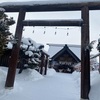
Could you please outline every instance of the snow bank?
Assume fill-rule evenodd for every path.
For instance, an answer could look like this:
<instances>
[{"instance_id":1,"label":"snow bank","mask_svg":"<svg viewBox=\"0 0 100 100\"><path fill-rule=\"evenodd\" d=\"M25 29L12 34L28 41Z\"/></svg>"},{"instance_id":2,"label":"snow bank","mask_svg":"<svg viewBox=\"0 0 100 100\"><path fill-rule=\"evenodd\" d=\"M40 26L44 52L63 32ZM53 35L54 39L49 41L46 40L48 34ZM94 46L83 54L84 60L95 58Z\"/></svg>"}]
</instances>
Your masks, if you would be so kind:
<instances>
[{"instance_id":1,"label":"snow bank","mask_svg":"<svg viewBox=\"0 0 100 100\"><path fill-rule=\"evenodd\" d=\"M48 68L47 72L47 76L53 76L56 72L54 69L50 68Z\"/></svg>"},{"instance_id":2,"label":"snow bank","mask_svg":"<svg viewBox=\"0 0 100 100\"><path fill-rule=\"evenodd\" d=\"M40 73L33 69L25 69L27 70L22 70L24 71L20 74L19 75L18 73L16 78L19 80L21 80L24 81L22 80L28 81L29 80L34 81L39 80L44 78Z\"/></svg>"},{"instance_id":3,"label":"snow bank","mask_svg":"<svg viewBox=\"0 0 100 100\"><path fill-rule=\"evenodd\" d=\"M4 87L6 76L6 72L1 69L0 70L0 90ZM1 94L1 90L0 92Z\"/></svg>"},{"instance_id":4,"label":"snow bank","mask_svg":"<svg viewBox=\"0 0 100 100\"><path fill-rule=\"evenodd\" d=\"M34 97L33 95L36 91L36 95L35 100L37 97L37 93L41 93L39 95L41 95L40 97L42 97L41 92L42 91L41 88L42 90L43 88L43 92L45 88L46 90L46 85L47 87L51 85L49 88L52 92L52 88L51 87L54 86L55 86L55 82L53 82L51 81L55 80L55 77L50 78L50 81L48 77L45 77L40 74L40 73L33 69L29 69L23 70L24 71L20 74L18 74L18 70L19 71L17 68L15 81L14 88L10 90L11 89L5 89L5 82L7 74L7 68L5 67L0 67L0 100L14 100L15 97L15 100L19 99L20 100L19 98L21 97L21 100L23 100L23 97L26 100L28 100L28 98L32 97L33 98L29 100L34 100L33 99ZM56 81L61 80L61 83L57 86L61 86L62 82L63 82L63 85L62 86L64 86L64 90L65 96L66 94L66 93L70 90L66 91L69 87L68 88L66 84L65 87L64 84L68 83L66 82L68 81L71 86L70 81L75 80L71 83L75 84L70 87L74 88L70 91L74 91L76 87L75 88L76 84L79 91L78 92L80 91L80 72L76 72L75 70L72 74L64 74L60 73L58 74L54 69L50 68L48 68L47 72L47 76L54 76L59 75L56 77L58 77ZM91 71L91 88L89 96L90 100L100 100L100 75L98 71ZM47 95L50 95L51 91L49 94L49 91ZM66 77L70 77L67 79L66 81ZM36 81L39 80L42 79L44 79L40 81ZM72 78L73 76L73 79L70 80L70 78ZM59 87L55 88L58 89L58 88ZM54 92L55 90L55 89L53 90ZM56 91L57 94L58 91ZM68 97L70 97L69 94ZM67 98L63 99L66 100L66 99ZM62 92L59 92L59 94L60 93ZM42 98L38 99L39 100ZM68 80L69 78L69 82ZM52 85L50 84L52 83ZM41 90L40 92L39 90L40 90ZM61 91L63 90L59 90ZM46 100L45 98L44 100ZM64 76L61 76L62 75ZM36 82L33 82L34 81ZM74 83L75 82L77 83ZM66 86L66 89L65 88ZM27 94L29 95L26 95ZM74 97L74 94L73 95Z\"/></svg>"},{"instance_id":5,"label":"snow bank","mask_svg":"<svg viewBox=\"0 0 100 100\"><path fill-rule=\"evenodd\" d=\"M100 75L98 71L92 71L91 74L91 86L90 95L89 93L90 100L100 100Z\"/></svg>"},{"instance_id":6,"label":"snow bank","mask_svg":"<svg viewBox=\"0 0 100 100\"><path fill-rule=\"evenodd\" d=\"M90 72L91 78L91 89L89 95L90 100L100 100L100 75L98 71L92 71ZM76 71L72 73L73 77L76 82L76 83L80 89L80 84L81 80L80 79L80 72L76 72Z\"/></svg>"},{"instance_id":7,"label":"snow bank","mask_svg":"<svg viewBox=\"0 0 100 100\"><path fill-rule=\"evenodd\" d=\"M10 94L16 91L19 91L18 83L17 85L15 81L15 88L11 90L9 89L5 89L5 84L7 73L7 68L4 68L0 67L0 100L2 100L2 98L9 94Z\"/></svg>"},{"instance_id":8,"label":"snow bank","mask_svg":"<svg viewBox=\"0 0 100 100\"><path fill-rule=\"evenodd\" d=\"M17 94L15 95L19 94L17 93L22 94L23 91L25 87L22 87L23 84L28 83L29 84L33 82L31 81L34 81L39 80L45 78L40 74L38 74L40 73L35 70L30 69L24 70L23 71L21 74L18 74L18 70L19 71L17 68L16 75L14 84L14 88L12 89L10 88L6 89L5 87L5 83L7 75L7 72L8 68L6 67L1 67L0 65L0 100L15 100L13 98L17 99L15 98L17 97L13 96L13 94ZM4 99L7 98L9 99Z\"/></svg>"},{"instance_id":9,"label":"snow bank","mask_svg":"<svg viewBox=\"0 0 100 100\"><path fill-rule=\"evenodd\" d=\"M72 74L75 81L78 87L80 87L80 72L74 71Z\"/></svg>"}]
</instances>

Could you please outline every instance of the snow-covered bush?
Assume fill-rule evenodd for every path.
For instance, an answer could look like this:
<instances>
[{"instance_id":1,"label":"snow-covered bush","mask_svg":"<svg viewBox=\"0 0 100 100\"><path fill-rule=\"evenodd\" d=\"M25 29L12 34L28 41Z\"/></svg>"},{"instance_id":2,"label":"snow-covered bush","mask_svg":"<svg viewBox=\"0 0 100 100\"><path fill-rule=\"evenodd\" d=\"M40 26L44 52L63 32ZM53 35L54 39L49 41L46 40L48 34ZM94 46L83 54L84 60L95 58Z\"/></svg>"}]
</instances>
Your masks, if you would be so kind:
<instances>
[{"instance_id":1,"label":"snow-covered bush","mask_svg":"<svg viewBox=\"0 0 100 100\"><path fill-rule=\"evenodd\" d=\"M19 56L18 61L17 67L20 69L19 72L20 73L21 73L23 69L29 68L39 70L39 66L41 62L41 55L44 50L43 51L44 45L36 43L36 42L29 38L22 38L20 46ZM7 45L6 43L6 47L5 52L8 50L10 50L10 52L13 46L13 44L14 36L10 36L10 42L9 40Z\"/></svg>"},{"instance_id":2,"label":"snow-covered bush","mask_svg":"<svg viewBox=\"0 0 100 100\"><path fill-rule=\"evenodd\" d=\"M20 69L19 73L21 73L23 69L28 68L35 69L39 69L39 67L38 67L41 61L40 59L42 50L44 47L42 44L39 44L32 40L33 39L27 38L22 38L20 48L20 52L19 57L20 55L19 62L20 63L22 64Z\"/></svg>"}]
</instances>

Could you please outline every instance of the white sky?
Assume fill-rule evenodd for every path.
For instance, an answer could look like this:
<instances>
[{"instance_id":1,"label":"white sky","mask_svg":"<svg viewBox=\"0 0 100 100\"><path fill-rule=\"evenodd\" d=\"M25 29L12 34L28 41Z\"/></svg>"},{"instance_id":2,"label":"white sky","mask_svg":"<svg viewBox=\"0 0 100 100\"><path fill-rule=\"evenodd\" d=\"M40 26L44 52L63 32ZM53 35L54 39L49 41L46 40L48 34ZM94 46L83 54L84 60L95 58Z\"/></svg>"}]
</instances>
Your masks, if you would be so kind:
<instances>
[{"instance_id":1,"label":"white sky","mask_svg":"<svg viewBox=\"0 0 100 100\"><path fill-rule=\"evenodd\" d=\"M63 28L58 27L58 29L55 29L55 27L45 27L47 28L41 27L25 27L25 30L23 34L23 37L30 37L37 42L45 44L48 43L52 43L63 44L67 43L68 44L81 44L81 28L79 27L73 27L69 28L69 29L68 31L66 27L61 27ZM40 12L28 13L26 14L26 18L24 19L81 19L81 12L79 11L75 12L71 11L72 12L65 11L67 12L63 11L65 12L45 12L47 13L42 12L38 13ZM100 32L99 33L100 19L99 21L100 16L100 12L99 10L97 11L90 11L90 41L94 40L98 40ZM17 20L18 14L14 13L10 13L8 14L7 12L8 16L14 17L17 23ZM14 2L14 0L0 0L0 2L10 2L10 1ZM15 26L14 24L11 28L11 32L13 32L13 34L15 30ZM94 51L93 49L93 53L96 53L97 52L96 48ZM46 46L46 51L48 48L48 46ZM21 0L22 1L29 1L27 0ZM79 1L84 1L82 0L76 0ZM19 0L15 0L19 2L20 0ZM44 35L44 31L46 31L45 33ZM55 32L57 33L55 36ZM67 33L69 33L68 35L67 37ZM96 43L95 47L97 45ZM44 0L39 0L42 1ZM86 1L88 0L83 0ZM34 34L33 32L34 29Z\"/></svg>"}]
</instances>

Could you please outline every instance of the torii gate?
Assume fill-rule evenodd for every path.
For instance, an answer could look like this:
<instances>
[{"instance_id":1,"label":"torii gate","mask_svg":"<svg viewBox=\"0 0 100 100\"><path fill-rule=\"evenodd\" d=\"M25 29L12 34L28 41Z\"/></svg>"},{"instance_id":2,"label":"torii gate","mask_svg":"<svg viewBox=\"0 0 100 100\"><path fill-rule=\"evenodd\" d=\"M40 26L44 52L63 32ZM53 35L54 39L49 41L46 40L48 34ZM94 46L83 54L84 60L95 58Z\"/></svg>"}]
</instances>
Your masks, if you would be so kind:
<instances>
[{"instance_id":1,"label":"torii gate","mask_svg":"<svg viewBox=\"0 0 100 100\"><path fill-rule=\"evenodd\" d=\"M89 45L89 10L99 10L100 8L100 2L87 2L79 3L81 2L73 3L64 3L66 2L61 3L61 2L57 4L58 3L52 3L48 4L48 3L44 1L38 2L41 4L37 4L39 3L35 1L35 5L34 2L30 5L27 4L13 5L13 3L9 4L3 3L5 4L0 4L0 6L4 8L6 11L7 12L19 12L19 15L16 30L15 35L15 39L18 39L18 43L13 45L13 48L11 57L9 65L8 73L6 82L5 87L13 87L14 85L15 74L16 70L18 55L19 55L20 43L21 42L23 26L28 26L26 25L33 26L81 26L81 100L89 100L88 93L89 95L90 87L90 53L88 49L85 48ZM25 18L25 13L28 12L35 12L58 11L78 11L76 10L81 10L81 16L82 20L46 20L30 21L24 20Z\"/></svg>"}]
</instances>

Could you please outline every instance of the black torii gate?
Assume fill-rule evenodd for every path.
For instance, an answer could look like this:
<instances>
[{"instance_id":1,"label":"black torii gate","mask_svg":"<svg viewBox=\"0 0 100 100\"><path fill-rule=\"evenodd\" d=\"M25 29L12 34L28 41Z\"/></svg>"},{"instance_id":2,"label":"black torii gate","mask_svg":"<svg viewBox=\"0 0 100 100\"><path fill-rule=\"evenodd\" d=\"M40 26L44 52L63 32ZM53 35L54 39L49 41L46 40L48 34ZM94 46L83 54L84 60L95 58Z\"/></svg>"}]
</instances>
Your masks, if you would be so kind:
<instances>
[{"instance_id":1,"label":"black torii gate","mask_svg":"<svg viewBox=\"0 0 100 100\"><path fill-rule=\"evenodd\" d=\"M19 12L19 15L16 30L15 35L15 39L18 39L18 43L13 45L12 55L11 56L9 66L8 73L6 81L5 87L13 87L14 85L15 73L16 71L17 61L19 53L20 45L22 34L23 26L28 26L26 25L33 26L81 26L81 100L88 100L89 98L88 93L89 95L90 87L90 54L89 49L86 49L86 48L89 44L89 10L96 10L100 9L100 2L93 2L75 3L66 3L50 4L46 4L44 0L44 3L40 4L41 5L35 3L35 5L33 2L33 5L16 5L16 6L12 4L6 5L6 4L4 5L0 4L1 7L5 8L6 12ZM78 11L76 10L81 10L81 16L82 20L48 20L44 21L46 20L39 21L41 20L35 21L30 21L24 20L25 18L25 13L28 12L33 12L54 11Z\"/></svg>"}]
</instances>

